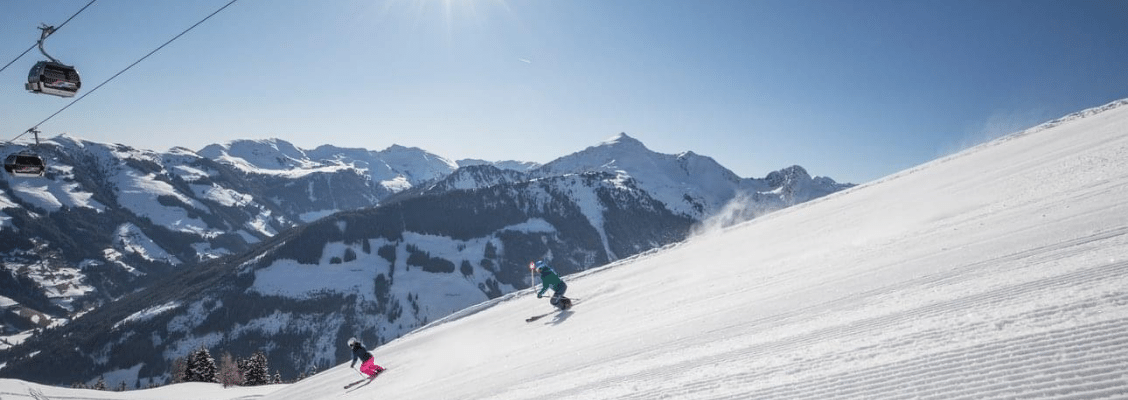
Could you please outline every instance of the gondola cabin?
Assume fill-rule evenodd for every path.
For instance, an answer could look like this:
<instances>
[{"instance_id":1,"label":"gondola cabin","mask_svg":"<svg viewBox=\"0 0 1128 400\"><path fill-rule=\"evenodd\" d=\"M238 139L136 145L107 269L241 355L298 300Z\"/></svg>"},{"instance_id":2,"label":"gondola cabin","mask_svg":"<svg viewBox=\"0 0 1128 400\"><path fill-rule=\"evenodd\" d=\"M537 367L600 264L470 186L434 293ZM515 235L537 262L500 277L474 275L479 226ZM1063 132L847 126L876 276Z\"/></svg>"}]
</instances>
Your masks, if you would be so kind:
<instances>
[{"instance_id":1,"label":"gondola cabin","mask_svg":"<svg viewBox=\"0 0 1128 400\"><path fill-rule=\"evenodd\" d=\"M29 73L26 89L32 92L54 95L64 97L73 97L78 91L81 86L81 83L79 75L74 67L65 65L54 61L39 61L32 68Z\"/></svg>"},{"instance_id":2,"label":"gondola cabin","mask_svg":"<svg viewBox=\"0 0 1128 400\"><path fill-rule=\"evenodd\" d=\"M19 177L41 177L45 174L46 167L45 163L41 157L32 152L26 150L18 153L11 154L6 157L4 163L4 168L9 174Z\"/></svg>"}]
</instances>

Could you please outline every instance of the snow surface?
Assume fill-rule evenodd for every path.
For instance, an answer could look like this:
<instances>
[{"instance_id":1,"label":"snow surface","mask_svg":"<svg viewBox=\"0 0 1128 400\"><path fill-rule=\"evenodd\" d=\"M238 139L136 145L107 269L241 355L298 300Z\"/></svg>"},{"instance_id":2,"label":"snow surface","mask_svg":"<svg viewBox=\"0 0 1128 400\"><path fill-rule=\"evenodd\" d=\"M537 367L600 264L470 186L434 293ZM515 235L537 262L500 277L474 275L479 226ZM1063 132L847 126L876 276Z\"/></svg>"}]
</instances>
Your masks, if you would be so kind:
<instances>
[{"instance_id":1,"label":"snow surface","mask_svg":"<svg viewBox=\"0 0 1128 400\"><path fill-rule=\"evenodd\" d=\"M7 208L18 208L19 206L8 197L4 193L0 192L0 210Z\"/></svg>"},{"instance_id":2,"label":"snow surface","mask_svg":"<svg viewBox=\"0 0 1128 400\"><path fill-rule=\"evenodd\" d=\"M36 282L44 289L44 294L58 305L69 308L70 303L73 299L94 291L93 287L86 284L86 277L80 265L78 268L60 267L45 261L39 261L29 264L25 264L14 262L8 262L5 266L7 270L24 275Z\"/></svg>"},{"instance_id":3,"label":"snow surface","mask_svg":"<svg viewBox=\"0 0 1128 400\"><path fill-rule=\"evenodd\" d=\"M254 201L253 196L222 187L213 183L207 185L191 184L190 187L198 197L211 200L229 207L242 207Z\"/></svg>"},{"instance_id":4,"label":"snow surface","mask_svg":"<svg viewBox=\"0 0 1128 400\"><path fill-rule=\"evenodd\" d=\"M38 208L51 212L59 210L63 206L74 208L92 208L100 211L104 210L104 206L98 202L91 199L92 193L80 191L80 184L43 179L20 179L9 181L13 193L22 200ZM16 207L9 199L0 199L0 208Z\"/></svg>"},{"instance_id":5,"label":"snow surface","mask_svg":"<svg viewBox=\"0 0 1128 400\"><path fill-rule=\"evenodd\" d=\"M138 227L131 223L126 223L119 226L115 232L117 239L114 243L120 250L127 253L136 254L146 260L152 261L157 260L175 266L183 263L176 257L168 253L161 247L154 242Z\"/></svg>"},{"instance_id":6,"label":"snow surface","mask_svg":"<svg viewBox=\"0 0 1128 400\"><path fill-rule=\"evenodd\" d=\"M0 308L4 308L16 305L20 304L19 303L9 298L4 296L0 296Z\"/></svg>"},{"instance_id":7,"label":"snow surface","mask_svg":"<svg viewBox=\"0 0 1128 400\"><path fill-rule=\"evenodd\" d=\"M0 210L8 208L17 208L20 207L3 193L0 193ZM11 221L11 217L4 212L0 211L0 230L9 227L15 228Z\"/></svg>"},{"instance_id":8,"label":"snow surface","mask_svg":"<svg viewBox=\"0 0 1128 400\"><path fill-rule=\"evenodd\" d=\"M196 210L206 212L210 209L196 200L183 195L168 183L156 179L154 174L139 175L135 170L127 170L115 176L115 185L118 189L119 195L118 200L121 205L133 211L136 215L149 218L155 225L170 227L176 230L190 232L203 236L218 234L209 229L206 223L197 218L190 217L186 209L179 207L162 205L154 200L159 196L166 196L174 198L192 207Z\"/></svg>"},{"instance_id":9,"label":"snow surface","mask_svg":"<svg viewBox=\"0 0 1128 400\"><path fill-rule=\"evenodd\" d=\"M380 181L380 185L386 189L394 192L398 192L406 190L412 187L411 183L404 177L402 175L398 175L393 178L388 180Z\"/></svg>"},{"instance_id":10,"label":"snow surface","mask_svg":"<svg viewBox=\"0 0 1128 400\"><path fill-rule=\"evenodd\" d=\"M142 390L133 390L122 392L61 388L9 379L0 379L0 399L28 399L41 400L56 399L79 400L135 400L156 399L179 400L226 400L251 399L260 398L263 394L278 390L286 385L272 385L244 388L223 388L221 384L195 383L187 383Z\"/></svg>"},{"instance_id":11,"label":"snow surface","mask_svg":"<svg viewBox=\"0 0 1128 400\"><path fill-rule=\"evenodd\" d=\"M0 350L5 350L22 343L34 334L31 332L22 332L17 334L8 336L0 336ZM6 366L7 362L0 362L0 371Z\"/></svg>"},{"instance_id":12,"label":"snow surface","mask_svg":"<svg viewBox=\"0 0 1128 400\"><path fill-rule=\"evenodd\" d=\"M320 219L334 214L341 210L325 210L315 211L303 213L299 215L299 219L304 222L312 222Z\"/></svg>"},{"instance_id":13,"label":"snow surface","mask_svg":"<svg viewBox=\"0 0 1128 400\"><path fill-rule=\"evenodd\" d=\"M245 227L269 237L276 235L277 231L270 226L272 211L261 206L257 206L260 211L252 221L248 221L244 226ZM249 238L253 240L248 240L248 243L255 243L259 240L241 232L239 233L244 236L244 240Z\"/></svg>"},{"instance_id":14,"label":"snow surface","mask_svg":"<svg viewBox=\"0 0 1128 400\"><path fill-rule=\"evenodd\" d=\"M783 399L1128 398L1128 202L1128 101L1113 108L1010 136L876 181L716 232L707 232L680 244L566 278L576 308L526 324L526 317L551 311L547 302L523 290L462 311L374 350L377 362L390 369L371 384L347 391L341 386L360 378L346 363L269 393L257 388L217 390L215 385L176 385L149 392L95 392L43 387L19 381L0 380L0 397L29 398L37 389L50 398L129 399L139 398L386 399Z\"/></svg>"},{"instance_id":15,"label":"snow surface","mask_svg":"<svg viewBox=\"0 0 1128 400\"><path fill-rule=\"evenodd\" d=\"M162 313L173 310L181 306L180 302L170 302L165 304L150 307L129 316L114 325L112 329L116 329L125 324L136 323L146 321Z\"/></svg>"}]
</instances>

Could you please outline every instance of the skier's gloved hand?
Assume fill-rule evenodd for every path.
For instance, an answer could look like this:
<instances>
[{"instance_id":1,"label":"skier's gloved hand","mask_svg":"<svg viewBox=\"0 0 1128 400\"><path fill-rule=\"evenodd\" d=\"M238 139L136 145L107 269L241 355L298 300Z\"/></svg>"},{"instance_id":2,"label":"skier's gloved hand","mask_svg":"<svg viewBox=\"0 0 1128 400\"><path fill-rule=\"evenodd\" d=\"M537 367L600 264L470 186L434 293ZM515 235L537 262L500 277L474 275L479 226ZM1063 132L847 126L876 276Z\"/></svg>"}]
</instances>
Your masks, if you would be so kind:
<instances>
[{"instance_id":1,"label":"skier's gloved hand","mask_svg":"<svg viewBox=\"0 0 1128 400\"><path fill-rule=\"evenodd\" d=\"M542 298L542 294L538 294L537 297L538 299Z\"/></svg>"}]
</instances>

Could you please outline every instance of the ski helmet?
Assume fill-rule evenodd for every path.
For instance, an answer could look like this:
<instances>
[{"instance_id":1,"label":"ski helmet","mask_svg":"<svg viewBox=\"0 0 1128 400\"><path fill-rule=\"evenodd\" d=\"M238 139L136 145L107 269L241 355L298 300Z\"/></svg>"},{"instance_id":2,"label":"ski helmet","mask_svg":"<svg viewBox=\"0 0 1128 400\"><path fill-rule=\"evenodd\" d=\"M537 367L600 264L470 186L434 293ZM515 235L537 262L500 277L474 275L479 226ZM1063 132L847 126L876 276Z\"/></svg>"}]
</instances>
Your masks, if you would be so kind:
<instances>
[{"instance_id":1,"label":"ski helmet","mask_svg":"<svg viewBox=\"0 0 1128 400\"><path fill-rule=\"evenodd\" d=\"M535 263L537 270L543 270L549 267L547 265L543 260L537 260Z\"/></svg>"},{"instance_id":2,"label":"ski helmet","mask_svg":"<svg viewBox=\"0 0 1128 400\"><path fill-rule=\"evenodd\" d=\"M354 336L347 341L349 347L356 345L360 343Z\"/></svg>"}]
</instances>

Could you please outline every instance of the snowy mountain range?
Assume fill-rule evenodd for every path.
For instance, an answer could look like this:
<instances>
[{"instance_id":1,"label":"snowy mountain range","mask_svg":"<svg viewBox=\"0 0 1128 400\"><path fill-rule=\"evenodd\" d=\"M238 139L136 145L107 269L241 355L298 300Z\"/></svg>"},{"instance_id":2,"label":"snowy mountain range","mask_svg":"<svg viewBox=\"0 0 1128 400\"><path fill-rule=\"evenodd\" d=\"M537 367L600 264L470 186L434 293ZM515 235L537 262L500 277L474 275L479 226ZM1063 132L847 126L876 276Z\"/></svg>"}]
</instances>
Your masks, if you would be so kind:
<instances>
[{"instance_id":1,"label":"snowy mountain range","mask_svg":"<svg viewBox=\"0 0 1128 400\"><path fill-rule=\"evenodd\" d=\"M58 388L15 379L0 379L0 393L17 398L115 400L140 399L452 399L532 400L677 399L1124 399L1126 392L1128 305L1128 202L1128 99L1074 114L802 205L566 277L575 308L558 313L530 290L521 290L469 307L374 349L377 362L389 369L370 384L341 389L358 379L340 338L335 366L294 384L225 388L218 384L189 383L138 391L116 392ZM129 335L134 326L159 320L183 305L168 302L114 321L118 335ZM106 374L107 382L132 382L145 375L145 366L124 366ZM349 218L326 224L324 233L352 231ZM67 357L55 342L33 357ZM99 348L116 349L118 337L103 338ZM233 337L253 327L239 324L225 333ZM529 323L524 318L543 313L545 317ZM371 334L360 337L368 344L377 343Z\"/></svg>"},{"instance_id":2,"label":"snowy mountain range","mask_svg":"<svg viewBox=\"0 0 1128 400\"><path fill-rule=\"evenodd\" d=\"M529 286L526 262L547 257L562 273L581 271L686 239L693 226L727 209L725 204L737 199L752 217L850 187L827 178L812 178L800 167L789 167L760 179L741 179L709 158L689 153L669 155L654 152L622 133L605 142L541 166L519 162L453 161L419 149L393 146L381 151L323 146L307 151L280 140L243 140L208 146L198 152L177 148L159 153L59 136L36 148L50 165L46 179L0 179L0 220L4 273L0 273L4 347L11 360L0 374L56 383L88 381L107 371L132 368L139 380L163 381L170 361L201 345L223 347L234 354L266 349L278 368L291 375L336 361L338 336L360 333L380 344L463 308ZM32 357L48 342L67 343L59 357ZM32 335L48 325L55 328Z\"/></svg>"}]
</instances>

